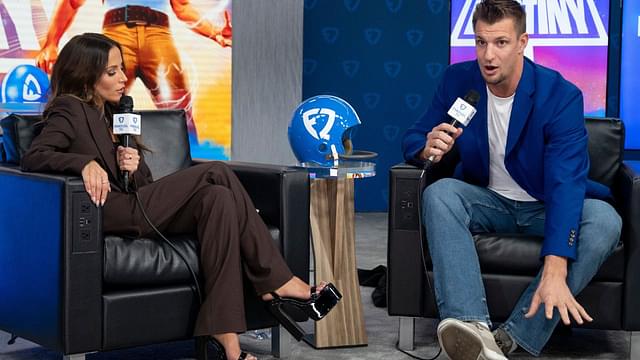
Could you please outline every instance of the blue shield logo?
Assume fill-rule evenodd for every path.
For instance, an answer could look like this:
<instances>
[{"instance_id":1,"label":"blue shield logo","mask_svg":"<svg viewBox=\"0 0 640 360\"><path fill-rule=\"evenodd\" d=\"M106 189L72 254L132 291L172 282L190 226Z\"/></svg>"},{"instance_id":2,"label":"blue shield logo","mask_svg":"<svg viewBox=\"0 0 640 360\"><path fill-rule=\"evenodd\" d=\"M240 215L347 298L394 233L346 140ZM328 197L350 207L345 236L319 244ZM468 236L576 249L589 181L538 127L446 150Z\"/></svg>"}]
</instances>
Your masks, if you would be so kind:
<instances>
[{"instance_id":1,"label":"blue shield logo","mask_svg":"<svg viewBox=\"0 0 640 360\"><path fill-rule=\"evenodd\" d=\"M318 63L316 59L307 58L303 60L303 74L306 76L311 75L316 71Z\"/></svg>"},{"instance_id":2,"label":"blue shield logo","mask_svg":"<svg viewBox=\"0 0 640 360\"><path fill-rule=\"evenodd\" d=\"M428 5L428 9L434 14L440 14L444 8L444 4L445 4L444 0L428 0L427 5Z\"/></svg>"},{"instance_id":3,"label":"blue shield logo","mask_svg":"<svg viewBox=\"0 0 640 360\"><path fill-rule=\"evenodd\" d=\"M364 94L363 95L363 99L365 104L369 109L373 109L377 107L379 102L382 96L378 93L366 93Z\"/></svg>"},{"instance_id":4,"label":"blue shield logo","mask_svg":"<svg viewBox=\"0 0 640 360\"><path fill-rule=\"evenodd\" d=\"M339 31L337 28L333 27L326 27L321 30L321 32L323 37L326 43L333 44L336 42L339 35Z\"/></svg>"},{"instance_id":5,"label":"blue shield logo","mask_svg":"<svg viewBox=\"0 0 640 360\"><path fill-rule=\"evenodd\" d=\"M409 43L412 47L416 47L422 42L424 34L424 32L420 30L414 29L413 29L406 32L406 36Z\"/></svg>"},{"instance_id":6,"label":"blue shield logo","mask_svg":"<svg viewBox=\"0 0 640 360\"><path fill-rule=\"evenodd\" d=\"M397 13L400 9L402 6L402 0L385 0L386 5L389 12L393 13Z\"/></svg>"},{"instance_id":7,"label":"blue shield logo","mask_svg":"<svg viewBox=\"0 0 640 360\"><path fill-rule=\"evenodd\" d=\"M409 109L414 110L415 110L421 105L422 99L422 95L420 94L414 93L410 93L405 95L405 103Z\"/></svg>"},{"instance_id":8,"label":"blue shield logo","mask_svg":"<svg viewBox=\"0 0 640 360\"><path fill-rule=\"evenodd\" d=\"M384 68L387 75L391 78L396 78L398 75L402 67L402 63L395 61L389 61L384 63Z\"/></svg>"},{"instance_id":9,"label":"blue shield logo","mask_svg":"<svg viewBox=\"0 0 640 360\"><path fill-rule=\"evenodd\" d=\"M440 75L444 69L444 65L440 63L427 63L426 66L427 75L432 79L437 79Z\"/></svg>"},{"instance_id":10,"label":"blue shield logo","mask_svg":"<svg viewBox=\"0 0 640 360\"><path fill-rule=\"evenodd\" d=\"M399 127L395 125L385 125L383 129L383 134L385 139L389 142L393 142L397 137L400 131Z\"/></svg>"},{"instance_id":11,"label":"blue shield logo","mask_svg":"<svg viewBox=\"0 0 640 360\"><path fill-rule=\"evenodd\" d=\"M360 4L360 0L344 0L344 5L346 9L350 12L355 12L358 8Z\"/></svg>"},{"instance_id":12,"label":"blue shield logo","mask_svg":"<svg viewBox=\"0 0 640 360\"><path fill-rule=\"evenodd\" d=\"M350 78L354 78L357 73L358 73L360 65L360 62L356 60L345 60L347 61L343 61L342 65L344 73Z\"/></svg>"},{"instance_id":13,"label":"blue shield logo","mask_svg":"<svg viewBox=\"0 0 640 360\"><path fill-rule=\"evenodd\" d=\"M365 41L366 40L368 44L373 45L377 44L380 41L382 33L382 30L378 28L368 28L364 30Z\"/></svg>"}]
</instances>

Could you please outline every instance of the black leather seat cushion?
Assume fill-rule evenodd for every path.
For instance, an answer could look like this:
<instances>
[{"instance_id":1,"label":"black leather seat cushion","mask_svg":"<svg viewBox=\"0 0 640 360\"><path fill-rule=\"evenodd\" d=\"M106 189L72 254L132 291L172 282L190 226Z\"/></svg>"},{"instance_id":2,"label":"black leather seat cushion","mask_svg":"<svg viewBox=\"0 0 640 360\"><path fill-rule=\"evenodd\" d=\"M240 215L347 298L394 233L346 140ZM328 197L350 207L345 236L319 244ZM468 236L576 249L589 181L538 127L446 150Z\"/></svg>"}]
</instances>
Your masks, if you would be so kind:
<instances>
[{"instance_id":1,"label":"black leather seat cushion","mask_svg":"<svg viewBox=\"0 0 640 360\"><path fill-rule=\"evenodd\" d=\"M123 285L140 285L151 286L190 283L192 279L188 269L178 254L166 243L160 239L150 239L146 238L134 239L111 235L105 236L104 267L103 280L106 285L114 286ZM198 246L196 237L188 235L176 235L167 237L185 257L194 271L199 275ZM278 229L270 226L269 228L270 234L275 243L279 244L280 233Z\"/></svg>"},{"instance_id":2,"label":"black leather seat cushion","mask_svg":"<svg viewBox=\"0 0 640 360\"><path fill-rule=\"evenodd\" d=\"M484 273L511 275L522 275L535 276L542 265L539 256L542 245L542 238L540 237L518 234L483 234L474 236L482 271ZM623 281L624 275L624 249L621 242L612 255L604 263L593 279L602 281Z\"/></svg>"}]
</instances>

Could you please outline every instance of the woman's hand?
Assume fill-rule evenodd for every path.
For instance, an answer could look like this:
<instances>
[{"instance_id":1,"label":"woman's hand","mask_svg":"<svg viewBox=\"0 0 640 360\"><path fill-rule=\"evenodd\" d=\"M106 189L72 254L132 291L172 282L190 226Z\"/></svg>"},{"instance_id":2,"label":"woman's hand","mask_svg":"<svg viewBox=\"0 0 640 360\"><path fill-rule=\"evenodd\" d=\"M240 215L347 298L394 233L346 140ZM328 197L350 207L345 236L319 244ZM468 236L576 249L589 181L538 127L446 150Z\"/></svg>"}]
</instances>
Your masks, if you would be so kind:
<instances>
[{"instance_id":1,"label":"woman's hand","mask_svg":"<svg viewBox=\"0 0 640 360\"><path fill-rule=\"evenodd\" d=\"M85 187L85 188L91 199L97 206L102 206L106 201L107 195L111 190L110 184L108 179L108 175L104 169L94 160L92 160L84 167L81 173Z\"/></svg>"},{"instance_id":2,"label":"woman's hand","mask_svg":"<svg viewBox=\"0 0 640 360\"><path fill-rule=\"evenodd\" d=\"M120 170L124 171L128 171L131 176L138 168L140 159L138 151L134 148L128 147L118 146L117 151L117 160Z\"/></svg>"}]
</instances>

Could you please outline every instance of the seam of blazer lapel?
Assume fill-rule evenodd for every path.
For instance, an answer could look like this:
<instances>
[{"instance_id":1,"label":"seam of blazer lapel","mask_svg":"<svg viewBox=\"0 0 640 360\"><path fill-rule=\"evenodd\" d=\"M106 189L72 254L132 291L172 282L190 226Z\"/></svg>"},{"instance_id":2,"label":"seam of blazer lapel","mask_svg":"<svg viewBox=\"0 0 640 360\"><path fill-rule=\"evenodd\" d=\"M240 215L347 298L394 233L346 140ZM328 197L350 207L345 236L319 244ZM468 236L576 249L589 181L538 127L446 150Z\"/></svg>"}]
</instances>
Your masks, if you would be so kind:
<instances>
[{"instance_id":1,"label":"seam of blazer lapel","mask_svg":"<svg viewBox=\"0 0 640 360\"><path fill-rule=\"evenodd\" d=\"M483 179L483 185L488 186L490 153L488 135L488 116L487 103L488 99L487 88L487 84L482 76L480 68L475 60L476 66L474 74L474 89L479 92L481 96L477 105L477 111L476 118L471 120L476 123L480 123L478 128L480 131L475 135L475 139L479 152L479 156L482 162L481 175L480 179Z\"/></svg>"},{"instance_id":2,"label":"seam of blazer lapel","mask_svg":"<svg viewBox=\"0 0 640 360\"><path fill-rule=\"evenodd\" d=\"M535 91L535 70L534 65L525 58L524 61L523 73L517 88L514 99L509 126L507 138L507 142L505 152L505 158L507 158L517 143L528 120L533 107L533 102L532 98Z\"/></svg>"}]
</instances>

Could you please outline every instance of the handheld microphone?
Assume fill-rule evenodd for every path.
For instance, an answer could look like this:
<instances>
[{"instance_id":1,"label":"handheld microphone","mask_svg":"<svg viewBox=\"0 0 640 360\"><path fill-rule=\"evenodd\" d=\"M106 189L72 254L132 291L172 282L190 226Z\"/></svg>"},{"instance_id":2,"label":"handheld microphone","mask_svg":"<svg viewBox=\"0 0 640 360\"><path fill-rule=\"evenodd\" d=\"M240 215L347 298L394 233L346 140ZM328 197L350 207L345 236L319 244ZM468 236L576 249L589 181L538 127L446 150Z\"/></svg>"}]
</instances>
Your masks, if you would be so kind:
<instances>
[{"instance_id":1,"label":"handheld microphone","mask_svg":"<svg viewBox=\"0 0 640 360\"><path fill-rule=\"evenodd\" d=\"M133 100L131 96L123 95L120 100L117 113L113 115L113 131L114 135L121 135L122 142L124 147L130 147L130 143L131 135L141 135L141 119L140 115L132 113L133 109ZM129 178L129 171L123 171L124 186L125 192L128 192Z\"/></svg>"},{"instance_id":2,"label":"handheld microphone","mask_svg":"<svg viewBox=\"0 0 640 360\"><path fill-rule=\"evenodd\" d=\"M458 128L461 125L466 127L469 123L477 111L475 108L481 95L476 91L472 89L467 92L464 99L458 98L456 99L447 113L448 117L450 120L449 124ZM428 170L432 165L436 155L431 155L425 162L423 170Z\"/></svg>"}]
</instances>

